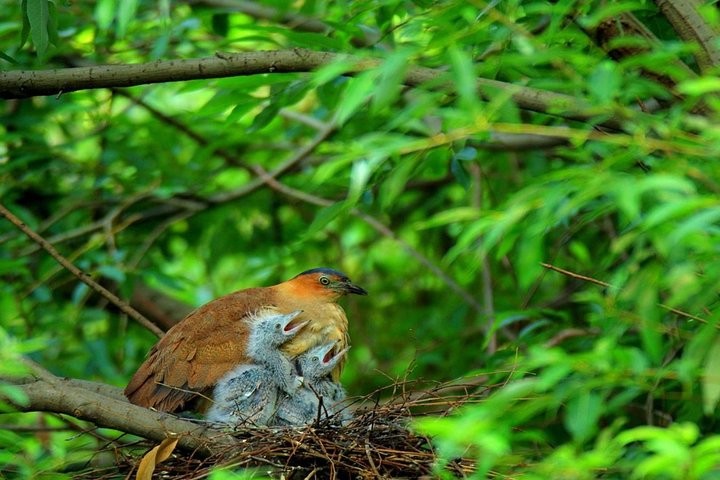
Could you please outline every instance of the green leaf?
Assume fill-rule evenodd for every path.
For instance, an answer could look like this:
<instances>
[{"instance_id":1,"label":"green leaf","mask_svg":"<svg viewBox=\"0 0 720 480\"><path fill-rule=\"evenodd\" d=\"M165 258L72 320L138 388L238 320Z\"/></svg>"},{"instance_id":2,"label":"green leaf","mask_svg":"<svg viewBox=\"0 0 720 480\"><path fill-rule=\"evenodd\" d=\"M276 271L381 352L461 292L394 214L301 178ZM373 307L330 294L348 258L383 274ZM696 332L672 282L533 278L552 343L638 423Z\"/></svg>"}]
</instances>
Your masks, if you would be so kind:
<instances>
[{"instance_id":1,"label":"green leaf","mask_svg":"<svg viewBox=\"0 0 720 480\"><path fill-rule=\"evenodd\" d=\"M481 211L479 209L472 207L457 207L455 208L447 209L440 212L429 219L416 224L415 228L422 229L434 228L455 223L479 219L481 215Z\"/></svg>"},{"instance_id":2,"label":"green leaf","mask_svg":"<svg viewBox=\"0 0 720 480\"><path fill-rule=\"evenodd\" d=\"M390 106L398 97L402 89L402 84L409 62L410 51L406 49L399 49L389 54L379 69L379 76L376 83L371 102L371 111L378 112L385 107Z\"/></svg>"},{"instance_id":3,"label":"green leaf","mask_svg":"<svg viewBox=\"0 0 720 480\"><path fill-rule=\"evenodd\" d=\"M48 23L49 25L49 11L48 0L27 0L27 16L30 26L30 33L37 52L37 56L43 56L47 49L49 42Z\"/></svg>"},{"instance_id":4,"label":"green leaf","mask_svg":"<svg viewBox=\"0 0 720 480\"><path fill-rule=\"evenodd\" d=\"M684 240L689 234L699 232L704 233L708 232L715 227L720 219L720 207L712 207L693 215L685 221L681 222L674 227L672 232L667 238L667 244L670 249L679 246L680 242Z\"/></svg>"},{"instance_id":5,"label":"green leaf","mask_svg":"<svg viewBox=\"0 0 720 480\"><path fill-rule=\"evenodd\" d=\"M320 210L311 224L304 233L304 238L311 238L316 234L326 227L329 223L342 214L346 213L351 208L346 201L341 201Z\"/></svg>"},{"instance_id":6,"label":"green leaf","mask_svg":"<svg viewBox=\"0 0 720 480\"><path fill-rule=\"evenodd\" d=\"M453 80L461 102L465 107L476 108L479 106L476 75L474 69L474 65L470 56L457 47L454 46L450 48L449 52L452 69Z\"/></svg>"},{"instance_id":7,"label":"green leaf","mask_svg":"<svg viewBox=\"0 0 720 480\"><path fill-rule=\"evenodd\" d=\"M58 31L57 13L57 9L54 1L50 0L48 2L49 15L48 28L48 32L49 40L53 45L57 46L59 42Z\"/></svg>"},{"instance_id":8,"label":"green leaf","mask_svg":"<svg viewBox=\"0 0 720 480\"><path fill-rule=\"evenodd\" d=\"M19 406L25 406L29 405L29 399L26 393L18 386L10 384L4 384L0 381L0 398L5 397L12 403Z\"/></svg>"},{"instance_id":9,"label":"green leaf","mask_svg":"<svg viewBox=\"0 0 720 480\"><path fill-rule=\"evenodd\" d=\"M399 159L398 164L390 173L380 187L380 205L383 210L390 208L397 198L403 191L411 175L417 164L416 157Z\"/></svg>"},{"instance_id":10,"label":"green leaf","mask_svg":"<svg viewBox=\"0 0 720 480\"><path fill-rule=\"evenodd\" d=\"M720 91L720 78L714 76L710 77L704 77L689 79L678 84L677 89L679 93L687 95L698 96Z\"/></svg>"},{"instance_id":11,"label":"green leaf","mask_svg":"<svg viewBox=\"0 0 720 480\"><path fill-rule=\"evenodd\" d=\"M713 415L720 399L720 337L718 337L713 344L708 353L704 363L702 381L703 407L704 413L709 416Z\"/></svg>"},{"instance_id":12,"label":"green leaf","mask_svg":"<svg viewBox=\"0 0 720 480\"><path fill-rule=\"evenodd\" d=\"M211 23L213 31L217 34L223 37L227 37L229 29L229 15L226 13L218 13L212 15Z\"/></svg>"},{"instance_id":13,"label":"green leaf","mask_svg":"<svg viewBox=\"0 0 720 480\"><path fill-rule=\"evenodd\" d=\"M639 331L643 347L648 356L655 365L660 365L664 354L658 303L658 294L656 286L659 280L654 272L648 268L641 277L637 279L637 308L640 319Z\"/></svg>"},{"instance_id":14,"label":"green leaf","mask_svg":"<svg viewBox=\"0 0 720 480\"><path fill-rule=\"evenodd\" d=\"M17 60L3 52L0 51L0 58L6 61L15 65L17 65L18 64Z\"/></svg>"},{"instance_id":15,"label":"green leaf","mask_svg":"<svg viewBox=\"0 0 720 480\"><path fill-rule=\"evenodd\" d=\"M269 124L277 115L281 107L276 104L271 103L260 112L253 120L252 124L248 127L247 132L252 133L260 130Z\"/></svg>"},{"instance_id":16,"label":"green leaf","mask_svg":"<svg viewBox=\"0 0 720 480\"><path fill-rule=\"evenodd\" d=\"M324 65L314 72L313 75L312 86L316 87L327 83L341 76L347 72L352 70L354 66L354 63L343 59Z\"/></svg>"},{"instance_id":17,"label":"green leaf","mask_svg":"<svg viewBox=\"0 0 720 480\"><path fill-rule=\"evenodd\" d=\"M603 400L599 394L589 391L585 391L580 393L576 396L569 399L566 405L564 423L566 428L571 434L576 442L582 443L591 437L597 430L598 421L602 412Z\"/></svg>"},{"instance_id":18,"label":"green leaf","mask_svg":"<svg viewBox=\"0 0 720 480\"><path fill-rule=\"evenodd\" d=\"M451 172L459 184L463 186L465 189L469 189L471 180L469 175L466 170L464 166L461 162L457 157L453 157L451 161Z\"/></svg>"},{"instance_id":19,"label":"green leaf","mask_svg":"<svg viewBox=\"0 0 720 480\"><path fill-rule=\"evenodd\" d=\"M610 102L616 98L620 90L621 84L621 77L616 63L611 61L603 61L592 72L588 80L588 89L592 98L598 103L605 103Z\"/></svg>"},{"instance_id":20,"label":"green leaf","mask_svg":"<svg viewBox=\"0 0 720 480\"><path fill-rule=\"evenodd\" d=\"M376 70L364 72L349 82L342 97L335 113L335 118L338 123L342 125L368 100L374 89L378 74Z\"/></svg>"},{"instance_id":21,"label":"green leaf","mask_svg":"<svg viewBox=\"0 0 720 480\"><path fill-rule=\"evenodd\" d=\"M373 171L373 164L377 163L368 160L365 159L354 162L351 170L350 181L347 198L347 203L353 206L356 204L362 194Z\"/></svg>"},{"instance_id":22,"label":"green leaf","mask_svg":"<svg viewBox=\"0 0 720 480\"><path fill-rule=\"evenodd\" d=\"M117 9L116 0L98 0L95 7L94 15L95 23L100 31L108 31L112 23L115 18Z\"/></svg>"},{"instance_id":23,"label":"green leaf","mask_svg":"<svg viewBox=\"0 0 720 480\"><path fill-rule=\"evenodd\" d=\"M541 264L545 256L543 237L540 233L529 231L527 234L521 237L518 249L518 278L520 287L527 290L540 276L544 269Z\"/></svg>"},{"instance_id":24,"label":"green leaf","mask_svg":"<svg viewBox=\"0 0 720 480\"><path fill-rule=\"evenodd\" d=\"M27 11L27 0L22 0L21 3L22 27L20 39L20 43L18 48L22 48L26 42L29 36L30 30L30 24Z\"/></svg>"},{"instance_id":25,"label":"green leaf","mask_svg":"<svg viewBox=\"0 0 720 480\"><path fill-rule=\"evenodd\" d=\"M127 29L131 21L135 19L135 17L138 5L138 0L121 0L119 3L117 13L117 22L116 33L119 38L124 38L127 32Z\"/></svg>"}]
</instances>

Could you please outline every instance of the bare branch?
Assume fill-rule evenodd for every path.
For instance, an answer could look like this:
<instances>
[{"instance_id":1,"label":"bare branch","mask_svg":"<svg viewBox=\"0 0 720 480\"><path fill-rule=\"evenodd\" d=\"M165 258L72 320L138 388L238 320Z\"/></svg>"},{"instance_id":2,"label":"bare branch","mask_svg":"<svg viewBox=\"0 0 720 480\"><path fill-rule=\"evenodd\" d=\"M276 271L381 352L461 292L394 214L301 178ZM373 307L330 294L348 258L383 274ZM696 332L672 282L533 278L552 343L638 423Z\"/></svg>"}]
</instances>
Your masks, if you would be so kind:
<instances>
[{"instance_id":1,"label":"bare branch","mask_svg":"<svg viewBox=\"0 0 720 480\"><path fill-rule=\"evenodd\" d=\"M27 405L15 405L21 411L37 411L61 413L90 422L101 427L114 429L143 437L155 441L161 441L170 436L180 436L179 446L191 451L200 451L208 455L219 449L233 445L237 442L228 435L211 427L205 422L197 422L181 419L173 415L151 410L131 404L122 395L119 389L106 385L82 380L58 378L41 369L32 367L33 376L20 379L3 379L14 383L28 398Z\"/></svg>"},{"instance_id":2,"label":"bare branch","mask_svg":"<svg viewBox=\"0 0 720 480\"><path fill-rule=\"evenodd\" d=\"M351 75L377 67L383 62L379 59L327 52L294 49L240 53L217 53L215 57L161 61L132 65L108 65L39 71L14 71L0 72L0 98L21 98L40 95L56 95L85 89L125 87L147 84L247 75L298 72L309 72L334 61L343 60L349 63L347 74ZM607 118L597 124L616 130L622 130L623 121L642 115L627 109L623 110L594 107L582 100L572 96L481 78L476 80L479 95L486 100L494 98L501 92L509 95L520 108L579 121L601 118ZM446 78L447 72L430 68L417 67L408 69L403 84L414 87L425 85L454 92L454 84Z\"/></svg>"},{"instance_id":3,"label":"bare branch","mask_svg":"<svg viewBox=\"0 0 720 480\"><path fill-rule=\"evenodd\" d=\"M547 263L541 262L541 266L545 268L562 274L571 278L595 284L607 288L617 288L606 282L600 280L563 269ZM680 316L706 324L709 322L706 319L665 304L658 303L657 305L661 308ZM716 325L716 328L720 329L720 325Z\"/></svg>"},{"instance_id":4,"label":"bare branch","mask_svg":"<svg viewBox=\"0 0 720 480\"><path fill-rule=\"evenodd\" d=\"M679 36L686 41L696 42L700 48L695 54L696 59L701 70L707 72L714 67L720 65L720 49L717 44L717 38L720 33L707 22L703 18L699 10L704 3L698 0L654 0L663 14L672 25Z\"/></svg>"},{"instance_id":5,"label":"bare branch","mask_svg":"<svg viewBox=\"0 0 720 480\"><path fill-rule=\"evenodd\" d=\"M0 214L13 224L33 241L39 245L46 251L61 265L81 281L86 284L113 304L123 312L154 333L159 337L163 336L163 331L134 309L111 292L96 282L86 273L81 270L63 256L47 241L42 237L36 233L4 206L0 203Z\"/></svg>"}]
</instances>

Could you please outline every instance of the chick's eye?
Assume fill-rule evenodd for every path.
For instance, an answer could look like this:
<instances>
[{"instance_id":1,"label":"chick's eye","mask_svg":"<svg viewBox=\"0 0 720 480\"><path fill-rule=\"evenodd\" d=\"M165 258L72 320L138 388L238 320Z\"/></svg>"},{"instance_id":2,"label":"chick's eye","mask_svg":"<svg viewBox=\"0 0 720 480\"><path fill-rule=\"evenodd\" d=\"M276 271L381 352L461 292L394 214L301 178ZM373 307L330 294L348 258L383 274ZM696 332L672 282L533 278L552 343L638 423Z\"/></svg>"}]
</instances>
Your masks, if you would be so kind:
<instances>
[{"instance_id":1,"label":"chick's eye","mask_svg":"<svg viewBox=\"0 0 720 480\"><path fill-rule=\"evenodd\" d=\"M326 277L325 276L321 276L319 279L319 282L323 285L328 285L330 284L330 280Z\"/></svg>"}]
</instances>

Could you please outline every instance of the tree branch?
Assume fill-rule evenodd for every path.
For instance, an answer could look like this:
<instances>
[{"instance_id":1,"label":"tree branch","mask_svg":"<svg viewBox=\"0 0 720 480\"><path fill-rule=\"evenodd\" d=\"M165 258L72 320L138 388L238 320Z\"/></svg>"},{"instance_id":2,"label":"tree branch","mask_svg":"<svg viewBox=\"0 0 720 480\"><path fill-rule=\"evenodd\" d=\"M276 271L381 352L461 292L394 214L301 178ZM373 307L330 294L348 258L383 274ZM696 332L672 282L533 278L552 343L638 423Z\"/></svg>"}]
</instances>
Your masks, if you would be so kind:
<instances>
[{"instance_id":1,"label":"tree branch","mask_svg":"<svg viewBox=\"0 0 720 480\"><path fill-rule=\"evenodd\" d=\"M162 330L134 309L111 292L93 280L89 275L78 268L74 264L64 257L47 241L31 229L3 205L0 203L0 214L46 251L63 267L69 271L81 281L112 303L123 312L154 333L159 337L163 336Z\"/></svg>"},{"instance_id":2,"label":"tree branch","mask_svg":"<svg viewBox=\"0 0 720 480\"><path fill-rule=\"evenodd\" d=\"M686 41L697 43L700 48L695 54L698 65L703 72L711 73L710 70L720 64L720 49L717 45L718 31L709 23L704 20L700 12L703 2L696 0L655 0L656 4L681 38Z\"/></svg>"},{"instance_id":3,"label":"tree branch","mask_svg":"<svg viewBox=\"0 0 720 480\"><path fill-rule=\"evenodd\" d=\"M119 389L100 383L74 379L61 379L29 362L25 362L32 370L32 376L20 378L2 378L16 386L27 396L28 402L24 405L15 404L17 410L26 412L37 411L65 414L81 420L88 421L100 427L110 428L159 442L170 436L179 436L179 446L190 451L199 451L207 455L237 443L231 436L219 430L212 428L206 422L195 422L182 419L170 414L159 412L134 405L126 400ZM9 397L3 400L13 403Z\"/></svg>"},{"instance_id":4,"label":"tree branch","mask_svg":"<svg viewBox=\"0 0 720 480\"><path fill-rule=\"evenodd\" d=\"M273 73L308 72L335 61L344 60L352 65L346 73L352 74L378 67L383 62L379 59L368 58L338 53L297 49L240 53L217 53L215 57L161 61L132 65L108 65L37 71L16 71L0 72L0 98L22 98L41 95L57 95L85 89L126 87L146 84ZM579 121L604 118L597 124L620 131L624 121L642 115L627 109L623 110L594 107L582 100L571 96L487 79L477 79L478 95L488 101L500 92L507 93L520 108ZM430 68L417 67L408 69L403 84L414 87L429 84L450 91L454 91L454 83L445 79L447 72Z\"/></svg>"}]
</instances>

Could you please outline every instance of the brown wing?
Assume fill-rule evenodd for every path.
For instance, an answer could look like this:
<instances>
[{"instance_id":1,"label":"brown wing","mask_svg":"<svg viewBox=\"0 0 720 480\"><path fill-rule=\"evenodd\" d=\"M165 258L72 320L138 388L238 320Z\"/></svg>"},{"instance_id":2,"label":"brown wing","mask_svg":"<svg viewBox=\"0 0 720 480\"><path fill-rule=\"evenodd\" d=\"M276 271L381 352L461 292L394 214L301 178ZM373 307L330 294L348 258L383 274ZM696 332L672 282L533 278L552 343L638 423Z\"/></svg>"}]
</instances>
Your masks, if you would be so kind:
<instances>
[{"instance_id":1,"label":"brown wing","mask_svg":"<svg viewBox=\"0 0 720 480\"><path fill-rule=\"evenodd\" d=\"M274 291L270 288L256 288L239 291L216 299L195 310L166 333L151 350L148 357L133 376L125 390L125 394L132 403L162 411L172 412L180 409L187 402L195 398L198 393L207 395L218 380L236 365L249 362L246 356L246 346L249 329L246 320L249 315L260 309L274 305Z\"/></svg>"}]
</instances>

